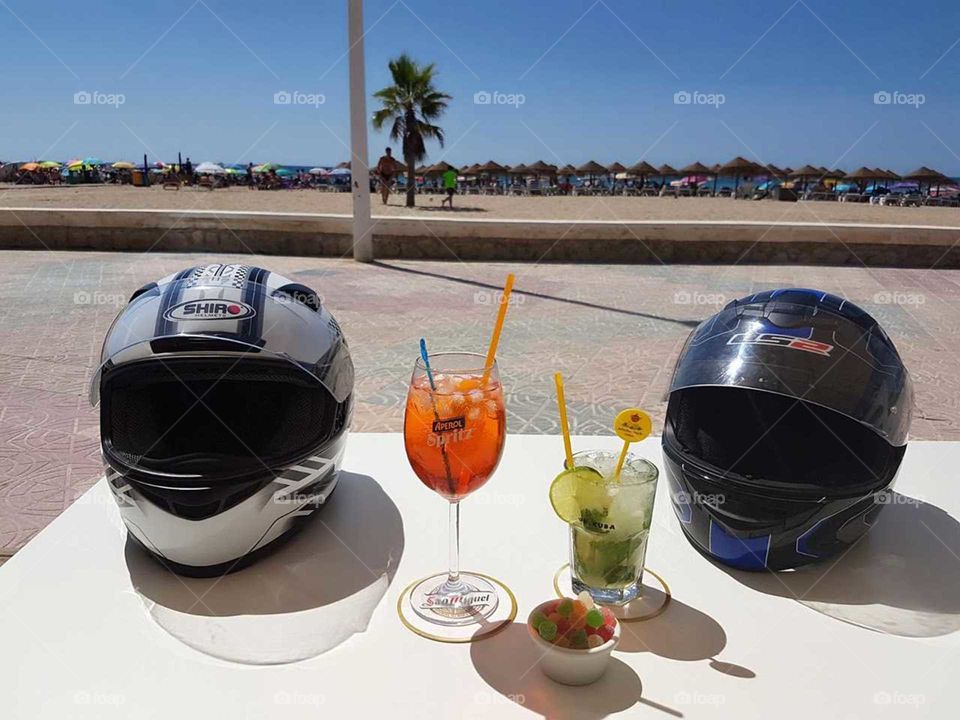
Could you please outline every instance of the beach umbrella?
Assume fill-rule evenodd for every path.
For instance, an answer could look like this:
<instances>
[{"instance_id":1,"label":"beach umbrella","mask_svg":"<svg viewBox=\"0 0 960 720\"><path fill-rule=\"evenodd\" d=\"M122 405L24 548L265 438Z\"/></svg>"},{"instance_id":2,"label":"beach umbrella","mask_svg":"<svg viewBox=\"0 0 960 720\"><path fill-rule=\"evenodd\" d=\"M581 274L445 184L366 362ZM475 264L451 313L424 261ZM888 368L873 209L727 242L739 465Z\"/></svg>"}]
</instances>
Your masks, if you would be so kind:
<instances>
[{"instance_id":1,"label":"beach umbrella","mask_svg":"<svg viewBox=\"0 0 960 720\"><path fill-rule=\"evenodd\" d=\"M863 166L843 178L846 180L855 181L859 188L865 187L868 182L876 179L876 171Z\"/></svg>"},{"instance_id":2,"label":"beach umbrella","mask_svg":"<svg viewBox=\"0 0 960 720\"><path fill-rule=\"evenodd\" d=\"M440 161L434 165L427 168L424 174L429 175L441 175L449 170L457 171L458 169L452 165L444 161Z\"/></svg>"},{"instance_id":3,"label":"beach umbrella","mask_svg":"<svg viewBox=\"0 0 960 720\"><path fill-rule=\"evenodd\" d=\"M820 168L808 164L790 172L789 177L794 179L798 179L803 189L806 190L807 179L811 177L822 177L826 174Z\"/></svg>"},{"instance_id":4,"label":"beach umbrella","mask_svg":"<svg viewBox=\"0 0 960 720\"><path fill-rule=\"evenodd\" d=\"M84 164L92 166L100 166L106 164L98 158L92 156L84 159L83 162Z\"/></svg>"},{"instance_id":5,"label":"beach umbrella","mask_svg":"<svg viewBox=\"0 0 960 720\"><path fill-rule=\"evenodd\" d=\"M939 171L923 166L903 176L904 180L916 180L921 186L925 181L928 186L928 190L936 183L938 190L941 185L952 183L951 179L939 172Z\"/></svg>"},{"instance_id":6,"label":"beach umbrella","mask_svg":"<svg viewBox=\"0 0 960 720\"><path fill-rule=\"evenodd\" d=\"M32 172L40 169L39 163L35 162L29 162L21 165L19 169L23 171Z\"/></svg>"},{"instance_id":7,"label":"beach umbrella","mask_svg":"<svg viewBox=\"0 0 960 720\"><path fill-rule=\"evenodd\" d=\"M558 170L557 166L546 163L542 160L539 160L528 166L528 171L529 171L537 175L553 175L557 174Z\"/></svg>"},{"instance_id":8,"label":"beach umbrella","mask_svg":"<svg viewBox=\"0 0 960 720\"><path fill-rule=\"evenodd\" d=\"M761 166L740 156L738 156L725 164L720 168L720 172L735 177L735 182L734 197L739 186L740 177L748 177L761 171Z\"/></svg>"},{"instance_id":9,"label":"beach umbrella","mask_svg":"<svg viewBox=\"0 0 960 720\"><path fill-rule=\"evenodd\" d=\"M462 171L464 175L471 176L475 176L479 174L478 169L480 167L478 163L469 166L465 166Z\"/></svg>"},{"instance_id":10,"label":"beach umbrella","mask_svg":"<svg viewBox=\"0 0 960 720\"><path fill-rule=\"evenodd\" d=\"M38 163L39 167L45 169L55 169L61 167L61 163L54 161L43 161Z\"/></svg>"},{"instance_id":11,"label":"beach umbrella","mask_svg":"<svg viewBox=\"0 0 960 720\"><path fill-rule=\"evenodd\" d=\"M711 174L712 170L708 167L699 162L694 162L680 169L678 172L686 176L683 180L689 181L683 184L698 186L708 180L707 176Z\"/></svg>"},{"instance_id":12,"label":"beach umbrella","mask_svg":"<svg viewBox=\"0 0 960 720\"><path fill-rule=\"evenodd\" d=\"M118 170L131 170L136 168L136 165L134 163L126 161L119 161L112 164L111 168Z\"/></svg>"},{"instance_id":13,"label":"beach umbrella","mask_svg":"<svg viewBox=\"0 0 960 720\"><path fill-rule=\"evenodd\" d=\"M627 169L629 173L643 177L647 176L656 175L657 169L645 161L639 161Z\"/></svg>"},{"instance_id":14,"label":"beach umbrella","mask_svg":"<svg viewBox=\"0 0 960 720\"><path fill-rule=\"evenodd\" d=\"M616 178L616 174L626 172L627 168L619 162L614 162L607 167L607 171Z\"/></svg>"},{"instance_id":15,"label":"beach umbrella","mask_svg":"<svg viewBox=\"0 0 960 720\"><path fill-rule=\"evenodd\" d=\"M513 175L524 175L529 173L527 166L521 163L512 167L508 167L508 174Z\"/></svg>"},{"instance_id":16,"label":"beach umbrella","mask_svg":"<svg viewBox=\"0 0 960 720\"><path fill-rule=\"evenodd\" d=\"M765 168L769 173L772 178L777 178L781 179L787 176L788 173L784 170L771 163L766 165Z\"/></svg>"},{"instance_id":17,"label":"beach umbrella","mask_svg":"<svg viewBox=\"0 0 960 720\"><path fill-rule=\"evenodd\" d=\"M348 168L340 167L336 167L328 173L329 176L342 177L350 176L352 171Z\"/></svg>"},{"instance_id":18,"label":"beach umbrella","mask_svg":"<svg viewBox=\"0 0 960 720\"><path fill-rule=\"evenodd\" d=\"M312 175L322 175L327 173L326 169L319 167L314 167L307 172Z\"/></svg>"},{"instance_id":19,"label":"beach umbrella","mask_svg":"<svg viewBox=\"0 0 960 720\"><path fill-rule=\"evenodd\" d=\"M242 171L234 167L228 167L224 169L224 173L228 175L237 175L242 174Z\"/></svg>"},{"instance_id":20,"label":"beach umbrella","mask_svg":"<svg viewBox=\"0 0 960 720\"><path fill-rule=\"evenodd\" d=\"M576 168L576 173L579 175L593 176L607 173L607 168L592 160Z\"/></svg>"},{"instance_id":21,"label":"beach umbrella","mask_svg":"<svg viewBox=\"0 0 960 720\"><path fill-rule=\"evenodd\" d=\"M295 175L295 171L284 167L282 167L276 170L276 175L280 177L291 177Z\"/></svg>"},{"instance_id":22,"label":"beach umbrella","mask_svg":"<svg viewBox=\"0 0 960 720\"><path fill-rule=\"evenodd\" d=\"M221 165L208 161L200 163L195 169L195 173L200 174L221 175L226 173L226 171Z\"/></svg>"},{"instance_id":23,"label":"beach umbrella","mask_svg":"<svg viewBox=\"0 0 960 720\"><path fill-rule=\"evenodd\" d=\"M351 166L349 161L344 161L336 165L334 169L351 169Z\"/></svg>"},{"instance_id":24,"label":"beach umbrella","mask_svg":"<svg viewBox=\"0 0 960 720\"><path fill-rule=\"evenodd\" d=\"M567 164L558 169L557 174L567 176L576 176L576 168L571 164Z\"/></svg>"},{"instance_id":25,"label":"beach umbrella","mask_svg":"<svg viewBox=\"0 0 960 720\"><path fill-rule=\"evenodd\" d=\"M663 177L676 176L680 174L677 170L668 164L662 164L657 170L658 174Z\"/></svg>"},{"instance_id":26,"label":"beach umbrella","mask_svg":"<svg viewBox=\"0 0 960 720\"><path fill-rule=\"evenodd\" d=\"M691 185L698 185L704 183L708 180L708 177L704 175L690 175L673 181L669 184L673 187L679 187Z\"/></svg>"},{"instance_id":27,"label":"beach umbrella","mask_svg":"<svg viewBox=\"0 0 960 720\"><path fill-rule=\"evenodd\" d=\"M680 169L679 173L690 176L693 175L711 175L712 169L699 162L694 162Z\"/></svg>"},{"instance_id":28,"label":"beach umbrella","mask_svg":"<svg viewBox=\"0 0 960 720\"><path fill-rule=\"evenodd\" d=\"M480 173L489 174L505 174L509 171L505 167L491 160L476 168Z\"/></svg>"}]
</instances>

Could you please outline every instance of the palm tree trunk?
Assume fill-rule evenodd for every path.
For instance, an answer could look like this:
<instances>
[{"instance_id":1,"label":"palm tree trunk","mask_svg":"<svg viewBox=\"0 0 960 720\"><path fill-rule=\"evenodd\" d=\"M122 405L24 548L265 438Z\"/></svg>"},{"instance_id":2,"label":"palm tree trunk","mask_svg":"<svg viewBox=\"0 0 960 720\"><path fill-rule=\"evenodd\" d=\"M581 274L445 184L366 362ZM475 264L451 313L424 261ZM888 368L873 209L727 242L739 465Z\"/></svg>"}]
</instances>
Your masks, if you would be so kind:
<instances>
[{"instance_id":1,"label":"palm tree trunk","mask_svg":"<svg viewBox=\"0 0 960 720\"><path fill-rule=\"evenodd\" d=\"M415 206L416 183L416 172L415 167L416 159L414 153L407 151L405 155L404 161L407 166L406 199L406 206L411 208Z\"/></svg>"}]
</instances>

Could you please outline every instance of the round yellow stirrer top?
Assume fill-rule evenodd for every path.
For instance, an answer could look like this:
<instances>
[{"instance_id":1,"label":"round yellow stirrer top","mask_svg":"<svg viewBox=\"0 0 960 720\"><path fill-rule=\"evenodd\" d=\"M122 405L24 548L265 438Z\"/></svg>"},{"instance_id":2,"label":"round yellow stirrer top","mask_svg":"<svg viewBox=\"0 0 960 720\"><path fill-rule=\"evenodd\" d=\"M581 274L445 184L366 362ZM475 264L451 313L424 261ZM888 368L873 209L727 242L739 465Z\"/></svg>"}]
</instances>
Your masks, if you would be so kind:
<instances>
[{"instance_id":1,"label":"round yellow stirrer top","mask_svg":"<svg viewBox=\"0 0 960 720\"><path fill-rule=\"evenodd\" d=\"M617 436L624 440L624 445L620 454L613 478L619 478L631 442L639 442L650 434L652 427L651 419L645 412L637 408L629 408L619 412L614 421L614 430Z\"/></svg>"},{"instance_id":2,"label":"round yellow stirrer top","mask_svg":"<svg viewBox=\"0 0 960 720\"><path fill-rule=\"evenodd\" d=\"M514 274L510 273L507 277L503 293L500 300L498 313L486 359L482 380L481 387L485 387L494 363L498 344L505 318L510 296L515 278Z\"/></svg>"},{"instance_id":3,"label":"round yellow stirrer top","mask_svg":"<svg viewBox=\"0 0 960 720\"><path fill-rule=\"evenodd\" d=\"M564 445L566 458L566 465L567 469L573 469L574 466L568 421L566 410L563 381L561 373L557 372L554 377L555 379L557 402Z\"/></svg>"}]
</instances>

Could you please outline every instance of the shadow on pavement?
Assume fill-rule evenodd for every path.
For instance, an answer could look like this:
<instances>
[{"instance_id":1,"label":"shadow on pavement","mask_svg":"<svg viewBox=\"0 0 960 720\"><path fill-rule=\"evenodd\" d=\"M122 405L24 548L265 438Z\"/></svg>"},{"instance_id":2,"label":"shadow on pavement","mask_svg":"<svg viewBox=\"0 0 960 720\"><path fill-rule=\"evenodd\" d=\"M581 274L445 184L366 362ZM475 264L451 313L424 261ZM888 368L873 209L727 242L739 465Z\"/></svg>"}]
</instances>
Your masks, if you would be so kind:
<instances>
[{"instance_id":1,"label":"shadow on pavement","mask_svg":"<svg viewBox=\"0 0 960 720\"><path fill-rule=\"evenodd\" d=\"M691 328L695 328L701 322L697 320L685 320L628 310L577 300L513 288L513 294L569 304L631 316L638 317L676 324ZM371 264L385 269L435 278L476 287L498 291L502 291L502 286L453 276L445 274L395 265L375 260Z\"/></svg>"}]
</instances>

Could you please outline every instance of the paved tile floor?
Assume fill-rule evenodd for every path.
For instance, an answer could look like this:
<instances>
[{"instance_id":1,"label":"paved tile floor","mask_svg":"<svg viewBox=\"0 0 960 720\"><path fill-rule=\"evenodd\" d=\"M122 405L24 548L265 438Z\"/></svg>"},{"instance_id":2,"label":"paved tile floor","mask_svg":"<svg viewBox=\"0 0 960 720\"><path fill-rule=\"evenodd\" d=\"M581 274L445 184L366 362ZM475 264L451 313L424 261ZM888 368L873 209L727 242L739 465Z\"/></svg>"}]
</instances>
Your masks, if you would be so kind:
<instances>
[{"instance_id":1,"label":"paved tile floor","mask_svg":"<svg viewBox=\"0 0 960 720\"><path fill-rule=\"evenodd\" d=\"M348 260L245 256L230 259L261 264L318 290L347 333L357 368L355 431L399 431L404 397L420 334L428 338L432 348L485 350L496 309L497 290L510 270L518 274L516 289L499 353L512 433L558 433L551 376L558 369L565 375L574 433L607 434L615 412L630 403L649 409L659 429L665 407L664 395L677 353L691 328L726 301L766 288L810 285L847 297L875 314L894 338L918 385L913 438L960 440L960 358L960 271L802 267L543 265L404 261L361 266ZM180 268L215 260L209 255L42 252L0 251L0 557L13 553L100 477L97 418L87 399L86 388L108 326L131 291Z\"/></svg>"}]
</instances>

